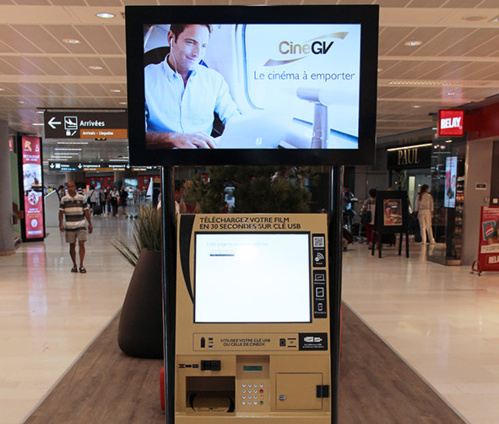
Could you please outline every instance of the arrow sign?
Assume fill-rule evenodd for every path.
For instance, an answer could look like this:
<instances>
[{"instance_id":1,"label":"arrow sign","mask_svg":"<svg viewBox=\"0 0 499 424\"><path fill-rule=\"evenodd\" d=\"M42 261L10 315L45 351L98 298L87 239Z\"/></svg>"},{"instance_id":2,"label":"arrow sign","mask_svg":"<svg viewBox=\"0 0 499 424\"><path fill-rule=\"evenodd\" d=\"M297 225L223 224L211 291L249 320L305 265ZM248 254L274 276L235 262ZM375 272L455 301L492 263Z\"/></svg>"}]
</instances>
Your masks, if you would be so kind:
<instances>
[{"instance_id":1,"label":"arrow sign","mask_svg":"<svg viewBox=\"0 0 499 424\"><path fill-rule=\"evenodd\" d=\"M50 164L50 168L54 168L55 165L52 163Z\"/></svg>"},{"instance_id":2,"label":"arrow sign","mask_svg":"<svg viewBox=\"0 0 499 424\"><path fill-rule=\"evenodd\" d=\"M80 164L82 163L78 164L78 168L82 169L80 168L82 168L82 164Z\"/></svg>"},{"instance_id":3,"label":"arrow sign","mask_svg":"<svg viewBox=\"0 0 499 424\"><path fill-rule=\"evenodd\" d=\"M52 129L56 129L56 125L60 125L63 123L59 121L55 121L55 119L57 118L53 117L49 120L48 124Z\"/></svg>"}]
</instances>

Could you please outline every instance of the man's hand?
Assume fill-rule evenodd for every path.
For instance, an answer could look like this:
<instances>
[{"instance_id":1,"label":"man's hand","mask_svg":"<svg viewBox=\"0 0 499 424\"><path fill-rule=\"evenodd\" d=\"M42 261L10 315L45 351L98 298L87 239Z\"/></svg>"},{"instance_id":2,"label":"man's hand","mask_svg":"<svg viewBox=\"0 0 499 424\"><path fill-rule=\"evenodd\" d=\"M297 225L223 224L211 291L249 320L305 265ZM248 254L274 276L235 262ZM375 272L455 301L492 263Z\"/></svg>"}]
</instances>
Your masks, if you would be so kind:
<instances>
[{"instance_id":1,"label":"man's hand","mask_svg":"<svg viewBox=\"0 0 499 424\"><path fill-rule=\"evenodd\" d=\"M89 223L88 226L88 231L90 235L93 231L93 227L91 223Z\"/></svg>"},{"instance_id":2,"label":"man's hand","mask_svg":"<svg viewBox=\"0 0 499 424\"><path fill-rule=\"evenodd\" d=\"M64 224L62 223L61 222L59 227L61 232L64 232L65 230Z\"/></svg>"},{"instance_id":3,"label":"man's hand","mask_svg":"<svg viewBox=\"0 0 499 424\"><path fill-rule=\"evenodd\" d=\"M204 148L203 149L217 148L217 144L214 138L203 132L199 132L187 134L171 132L165 133L148 133L146 135L146 144L149 149L167 149L171 148L186 149Z\"/></svg>"}]
</instances>

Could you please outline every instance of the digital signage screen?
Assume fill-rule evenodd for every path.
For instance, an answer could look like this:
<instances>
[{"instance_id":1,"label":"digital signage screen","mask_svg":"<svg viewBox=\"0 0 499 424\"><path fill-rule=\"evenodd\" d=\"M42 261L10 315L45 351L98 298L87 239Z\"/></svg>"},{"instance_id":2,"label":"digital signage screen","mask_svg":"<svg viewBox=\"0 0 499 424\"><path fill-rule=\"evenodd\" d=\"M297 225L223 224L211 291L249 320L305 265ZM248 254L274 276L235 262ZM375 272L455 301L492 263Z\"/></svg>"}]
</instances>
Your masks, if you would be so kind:
<instances>
[{"instance_id":1,"label":"digital signage screen","mask_svg":"<svg viewBox=\"0 0 499 424\"><path fill-rule=\"evenodd\" d=\"M445 188L444 207L451 208L455 208L456 196L457 170L457 156L446 157L446 167Z\"/></svg>"},{"instance_id":2,"label":"digital signage screen","mask_svg":"<svg viewBox=\"0 0 499 424\"><path fill-rule=\"evenodd\" d=\"M232 164L357 164L374 162L375 141L378 26L378 6L201 6L197 7L167 6L126 6L130 162L135 165Z\"/></svg>"},{"instance_id":3,"label":"digital signage screen","mask_svg":"<svg viewBox=\"0 0 499 424\"><path fill-rule=\"evenodd\" d=\"M25 241L43 240L45 236L44 223L44 202L42 164L41 139L39 137L25 136L21 136L22 166L22 181L24 205L24 218L23 237Z\"/></svg>"},{"instance_id":4,"label":"digital signage screen","mask_svg":"<svg viewBox=\"0 0 499 424\"><path fill-rule=\"evenodd\" d=\"M194 323L248 323L311 322L310 269L310 237L308 233L197 233L195 241L195 310Z\"/></svg>"}]
</instances>

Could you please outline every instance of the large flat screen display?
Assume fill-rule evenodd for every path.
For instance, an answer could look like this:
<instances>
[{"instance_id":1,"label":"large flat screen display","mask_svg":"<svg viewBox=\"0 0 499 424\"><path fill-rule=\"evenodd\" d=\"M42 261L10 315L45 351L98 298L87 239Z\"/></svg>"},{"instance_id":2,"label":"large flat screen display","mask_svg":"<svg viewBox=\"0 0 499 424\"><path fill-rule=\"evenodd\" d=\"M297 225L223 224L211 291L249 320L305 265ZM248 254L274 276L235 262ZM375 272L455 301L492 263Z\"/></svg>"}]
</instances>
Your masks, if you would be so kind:
<instances>
[{"instance_id":1,"label":"large flat screen display","mask_svg":"<svg viewBox=\"0 0 499 424\"><path fill-rule=\"evenodd\" d=\"M199 323L291 323L311 322L310 249L309 233L195 233L195 272L194 283L195 311L194 322Z\"/></svg>"},{"instance_id":2,"label":"large flat screen display","mask_svg":"<svg viewBox=\"0 0 499 424\"><path fill-rule=\"evenodd\" d=\"M130 6L126 8L130 162L135 165L220 164L349 164L373 162L375 143L378 6L275 6L265 7L219 6L184 7L166 6L150 7Z\"/></svg>"}]
</instances>

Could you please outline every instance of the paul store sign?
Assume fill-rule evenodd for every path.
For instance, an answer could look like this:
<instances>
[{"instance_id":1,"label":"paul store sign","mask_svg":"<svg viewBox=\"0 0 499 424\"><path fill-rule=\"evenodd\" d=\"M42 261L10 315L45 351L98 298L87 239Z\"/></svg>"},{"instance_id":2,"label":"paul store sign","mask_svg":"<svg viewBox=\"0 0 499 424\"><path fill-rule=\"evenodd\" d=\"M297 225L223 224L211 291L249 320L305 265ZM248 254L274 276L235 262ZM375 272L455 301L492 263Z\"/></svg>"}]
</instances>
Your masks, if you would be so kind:
<instances>
[{"instance_id":1,"label":"paul store sign","mask_svg":"<svg viewBox=\"0 0 499 424\"><path fill-rule=\"evenodd\" d=\"M425 168L431 168L431 162L432 146L430 142L426 144L393 148L387 149L388 155L388 169L402 169Z\"/></svg>"}]
</instances>

